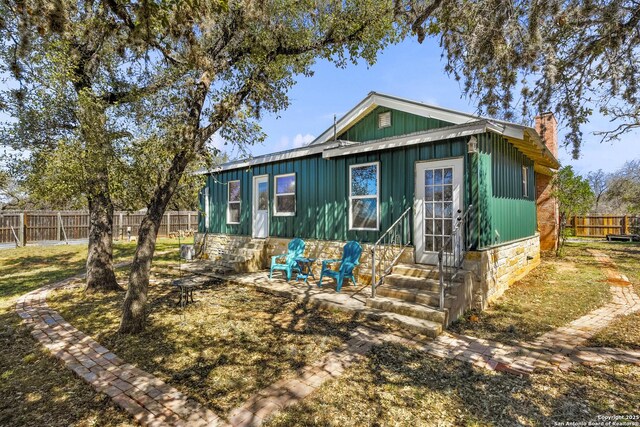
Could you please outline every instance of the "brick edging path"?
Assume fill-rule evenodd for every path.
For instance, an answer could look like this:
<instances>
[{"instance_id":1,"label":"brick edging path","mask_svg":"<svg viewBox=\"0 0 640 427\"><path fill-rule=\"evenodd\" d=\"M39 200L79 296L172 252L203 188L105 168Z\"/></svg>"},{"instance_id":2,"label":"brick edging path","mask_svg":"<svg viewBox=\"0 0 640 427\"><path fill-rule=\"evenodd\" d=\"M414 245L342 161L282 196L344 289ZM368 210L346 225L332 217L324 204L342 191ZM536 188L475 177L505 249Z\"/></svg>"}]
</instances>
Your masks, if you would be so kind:
<instances>
[{"instance_id":1,"label":"brick edging path","mask_svg":"<svg viewBox=\"0 0 640 427\"><path fill-rule=\"evenodd\" d=\"M47 295L51 290L74 286L73 282L84 275L78 275L43 287L21 296L16 303L16 310L19 316L32 327L31 334L59 360L99 392L104 392L118 405L132 415L135 420L144 425L156 427L174 425L205 426L217 426L226 424L214 413L152 375L122 360L113 353L63 319L57 312L49 308L46 302Z\"/></svg>"}]
</instances>

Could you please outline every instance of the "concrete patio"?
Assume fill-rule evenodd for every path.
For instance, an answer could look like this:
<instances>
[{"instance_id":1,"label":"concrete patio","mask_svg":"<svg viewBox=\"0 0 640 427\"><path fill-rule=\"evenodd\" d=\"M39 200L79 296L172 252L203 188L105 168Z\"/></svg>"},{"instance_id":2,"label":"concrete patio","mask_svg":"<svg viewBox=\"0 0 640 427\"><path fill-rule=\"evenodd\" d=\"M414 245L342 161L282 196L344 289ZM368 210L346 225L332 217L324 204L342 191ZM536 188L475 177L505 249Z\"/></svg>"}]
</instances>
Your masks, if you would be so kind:
<instances>
[{"instance_id":1,"label":"concrete patio","mask_svg":"<svg viewBox=\"0 0 640 427\"><path fill-rule=\"evenodd\" d=\"M325 278L321 287L317 286L319 273L316 274L316 280L310 278L306 284L303 280L295 280L295 273L291 281L287 282L282 271L274 272L273 279L269 280L269 270L247 273L219 274L215 272L217 264L213 261L205 260L197 260L182 265L182 272L198 276L203 276L228 282L241 286L250 286L259 291L302 301L311 306L328 309L335 309L351 313L357 314L359 318L384 322L398 327L410 333L416 333L434 337L442 331L434 331L433 322L365 306L366 300L371 294L371 289L369 283L359 283L356 287L349 282L344 284L340 292L335 292L336 282L329 278Z\"/></svg>"}]
</instances>

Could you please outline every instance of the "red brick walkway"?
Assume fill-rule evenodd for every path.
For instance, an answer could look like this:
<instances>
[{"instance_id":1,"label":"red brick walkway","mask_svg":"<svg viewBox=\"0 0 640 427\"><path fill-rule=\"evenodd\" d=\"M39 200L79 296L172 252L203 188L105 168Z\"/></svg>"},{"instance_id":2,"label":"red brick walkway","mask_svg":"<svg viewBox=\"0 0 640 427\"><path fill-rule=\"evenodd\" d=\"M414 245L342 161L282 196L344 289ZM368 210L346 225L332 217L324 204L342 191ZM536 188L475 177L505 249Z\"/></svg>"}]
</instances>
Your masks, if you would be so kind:
<instances>
[{"instance_id":1,"label":"red brick walkway","mask_svg":"<svg viewBox=\"0 0 640 427\"><path fill-rule=\"evenodd\" d=\"M150 374L130 364L126 363L106 348L65 321L58 313L47 306L46 297L50 290L67 286L82 276L77 276L46 286L22 296L17 302L16 311L23 320L32 326L32 335L56 357L99 392L103 392L110 396L114 402L129 413L141 424L151 426L179 425L200 426L216 426L225 424L216 414L188 398L177 390Z\"/></svg>"}]
</instances>

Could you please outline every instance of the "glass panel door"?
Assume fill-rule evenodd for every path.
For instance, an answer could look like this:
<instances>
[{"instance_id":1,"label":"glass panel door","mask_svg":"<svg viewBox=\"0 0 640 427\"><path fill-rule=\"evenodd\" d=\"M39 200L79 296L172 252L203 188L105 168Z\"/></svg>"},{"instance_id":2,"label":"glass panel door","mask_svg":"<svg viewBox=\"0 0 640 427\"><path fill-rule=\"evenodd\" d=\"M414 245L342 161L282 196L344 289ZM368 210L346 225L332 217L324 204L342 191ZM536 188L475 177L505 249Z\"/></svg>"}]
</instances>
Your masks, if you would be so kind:
<instances>
[{"instance_id":1,"label":"glass panel door","mask_svg":"<svg viewBox=\"0 0 640 427\"><path fill-rule=\"evenodd\" d=\"M424 250L431 252L439 252L452 232L453 216L454 211L453 206L454 202L453 197L453 167L425 169L424 174ZM450 241L448 247L444 250L451 251Z\"/></svg>"},{"instance_id":2,"label":"glass panel door","mask_svg":"<svg viewBox=\"0 0 640 427\"><path fill-rule=\"evenodd\" d=\"M420 162L416 163L414 211L414 238L416 262L426 264L438 264L437 254L446 243L445 251L450 253L454 252L453 243L449 241L459 209L463 206L463 158L452 158L448 159Z\"/></svg>"}]
</instances>

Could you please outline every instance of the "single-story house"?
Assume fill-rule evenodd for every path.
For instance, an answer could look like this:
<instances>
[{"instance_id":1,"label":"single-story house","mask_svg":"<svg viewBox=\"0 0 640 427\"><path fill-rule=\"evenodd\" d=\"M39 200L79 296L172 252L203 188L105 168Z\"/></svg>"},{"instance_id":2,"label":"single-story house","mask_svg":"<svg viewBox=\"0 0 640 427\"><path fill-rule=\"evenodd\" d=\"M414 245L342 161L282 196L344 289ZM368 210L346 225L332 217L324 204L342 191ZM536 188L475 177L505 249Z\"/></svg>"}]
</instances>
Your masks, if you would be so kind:
<instances>
[{"instance_id":1,"label":"single-story house","mask_svg":"<svg viewBox=\"0 0 640 427\"><path fill-rule=\"evenodd\" d=\"M536 128L461 112L393 96L372 92L307 146L226 163L210 171L201 171L208 177L200 198L201 212L197 241L211 257L236 261L236 269L253 270L268 267L266 260L273 254L282 253L291 238L300 237L306 241L308 254L316 258L335 258L346 241L357 240L364 248L358 275L360 283L367 283L372 277L371 252L373 244L381 238L380 246L397 246L403 249L396 269L391 273L426 278L431 276L417 274L415 269L438 265L438 251L455 254L446 258L450 267L460 267L467 273L464 301L456 312L473 305L484 305L538 264L541 250L553 249L557 238L557 206L551 195L551 178L559 166L557 158L557 124L551 112L536 117ZM378 271L389 272L388 266L379 266Z\"/></svg>"}]
</instances>

